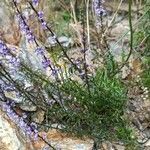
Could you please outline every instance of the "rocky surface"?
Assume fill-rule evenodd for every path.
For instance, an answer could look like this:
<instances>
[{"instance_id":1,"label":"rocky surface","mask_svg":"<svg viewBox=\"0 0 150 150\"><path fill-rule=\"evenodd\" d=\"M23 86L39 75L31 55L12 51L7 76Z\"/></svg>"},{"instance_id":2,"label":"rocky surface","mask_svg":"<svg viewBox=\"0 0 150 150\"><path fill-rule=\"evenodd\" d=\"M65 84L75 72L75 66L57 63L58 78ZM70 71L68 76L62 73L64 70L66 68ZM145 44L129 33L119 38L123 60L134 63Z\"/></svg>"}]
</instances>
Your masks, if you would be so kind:
<instances>
[{"instance_id":1,"label":"rocky surface","mask_svg":"<svg viewBox=\"0 0 150 150\"><path fill-rule=\"evenodd\" d=\"M40 150L44 149L43 150L47 148L47 150L51 150L48 145L45 144L45 142L39 139L36 141L31 141L18 129L17 125L16 125L11 121L9 119L6 115L5 113L0 110L0 150ZM52 130L50 130L46 133L46 140L57 149L66 150L91 150L93 145L93 141L89 139L83 140L69 136L58 131L54 129ZM38 134L40 135L44 135L45 133L42 132Z\"/></svg>"},{"instance_id":2,"label":"rocky surface","mask_svg":"<svg viewBox=\"0 0 150 150\"><path fill-rule=\"evenodd\" d=\"M50 141L50 142L55 148L63 150L91 150L93 146L93 141L89 139L82 140L74 137L68 136L65 134L63 134L54 129L52 130L50 130L47 134L47 140ZM45 144L44 147L47 147Z\"/></svg>"},{"instance_id":3,"label":"rocky surface","mask_svg":"<svg viewBox=\"0 0 150 150\"><path fill-rule=\"evenodd\" d=\"M17 126L11 121L10 120L6 115L5 113L0 110L0 150L34 150L32 144L29 139L24 136L19 130Z\"/></svg>"},{"instance_id":4,"label":"rocky surface","mask_svg":"<svg viewBox=\"0 0 150 150\"><path fill-rule=\"evenodd\" d=\"M142 89L136 86L129 89L128 95L130 100L129 101L127 114L130 119L132 123L132 127L136 134L138 143L141 145L142 150L150 150L150 101L147 96L148 91L143 88ZM34 52L35 47L28 44L26 40L21 36L16 22L13 21L13 15L12 10L8 11L8 6L3 2L5 1L0 1L0 39L3 39L6 43L14 45L20 46L20 49L17 49L17 53L19 52L20 56L31 66L32 66L36 69L40 69L43 71L39 60L41 59L36 56ZM45 143L45 142L41 140L35 141L37 142L32 142L20 131L16 125L11 122L4 112L0 111L0 150L41 150L45 148L50 149ZM58 149L65 150L92 150L93 145L93 141L89 139L82 140L74 137L68 136L57 131L54 129L50 130L46 133L47 139L52 145ZM115 56L120 55L120 49L126 48L128 42L127 38L120 42L116 44L116 39L117 39L124 34L129 30L127 20L124 20L113 26L110 30L110 46ZM125 150L125 146L121 144L116 144L106 141L101 144L101 150ZM124 68L122 78L125 79L129 79L131 74L139 72L134 68L142 69L136 65L140 63L131 62L130 68ZM37 111L32 117L33 121L40 123L44 120L44 112L40 111L41 112ZM66 46L72 43L71 39L65 36L60 36L59 41ZM21 110L30 111L36 111L36 107L29 107L32 105L28 104L20 105ZM21 103L23 100L19 98L13 93L5 93L7 97L15 99L17 103ZM75 50L70 51L69 55L75 59L77 59L81 53L77 53L75 48ZM55 44L50 37L47 41L52 45ZM44 35L40 30L39 38L42 34L44 38ZM39 134L43 135L43 131ZM126 7L121 7L122 10ZM24 9L25 13L28 11ZM36 32L39 33L39 31Z\"/></svg>"},{"instance_id":5,"label":"rocky surface","mask_svg":"<svg viewBox=\"0 0 150 150\"><path fill-rule=\"evenodd\" d=\"M10 4L11 3L6 0L2 1L0 1L0 39L2 39L8 43L10 44L17 45L19 44L21 38L21 34L20 34L18 26L15 20L14 14L12 8Z\"/></svg>"},{"instance_id":6,"label":"rocky surface","mask_svg":"<svg viewBox=\"0 0 150 150\"><path fill-rule=\"evenodd\" d=\"M59 38L58 36L58 40L62 45L63 47L67 47L72 44L73 44L73 43L72 39L65 36L60 36ZM46 42L46 46L50 47L58 45L57 44L57 43L55 39L53 39L55 38L51 36L47 38Z\"/></svg>"},{"instance_id":7,"label":"rocky surface","mask_svg":"<svg viewBox=\"0 0 150 150\"><path fill-rule=\"evenodd\" d=\"M129 91L128 95L129 99L127 111L127 115L130 120L132 123L131 128L133 129L134 133L137 138L137 141L140 145L143 150L145 150L150 149L150 114L150 106L149 91L147 88L142 86L142 87L135 86L131 88L129 88Z\"/></svg>"},{"instance_id":8,"label":"rocky surface","mask_svg":"<svg viewBox=\"0 0 150 150\"><path fill-rule=\"evenodd\" d=\"M40 138L36 141L32 141L25 136L12 121L10 121L6 114L4 112L0 111L0 150L51 150L51 148L42 140ZM92 150L93 146L93 140L87 138L81 139L74 137L70 136L66 134L56 130L57 129L52 129L47 132L48 133L43 132L39 132L39 135L42 136L44 135L45 136L45 140L51 144L52 146L56 148L56 150ZM108 141L101 143L101 150L125 150L125 147L122 145L117 144L113 144Z\"/></svg>"}]
</instances>

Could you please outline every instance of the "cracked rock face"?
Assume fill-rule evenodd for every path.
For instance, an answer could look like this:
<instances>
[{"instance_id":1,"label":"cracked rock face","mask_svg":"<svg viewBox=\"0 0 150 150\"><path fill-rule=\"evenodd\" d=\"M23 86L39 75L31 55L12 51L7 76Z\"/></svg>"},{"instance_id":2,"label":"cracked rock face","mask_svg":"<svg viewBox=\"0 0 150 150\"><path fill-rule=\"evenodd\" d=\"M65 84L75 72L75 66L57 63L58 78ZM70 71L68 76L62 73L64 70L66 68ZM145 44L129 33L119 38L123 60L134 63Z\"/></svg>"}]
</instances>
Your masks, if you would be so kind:
<instances>
[{"instance_id":1,"label":"cracked rock face","mask_svg":"<svg viewBox=\"0 0 150 150\"><path fill-rule=\"evenodd\" d=\"M21 37L18 26L15 21L14 18L14 14L11 6L10 1L6 0L2 0L1 2L0 0L0 38L7 42L7 43L15 45L18 45Z\"/></svg>"},{"instance_id":2,"label":"cracked rock face","mask_svg":"<svg viewBox=\"0 0 150 150\"><path fill-rule=\"evenodd\" d=\"M32 146L33 145L29 143L27 139L24 135L20 134L18 129L9 119L0 109L0 150L33 150Z\"/></svg>"},{"instance_id":3,"label":"cracked rock face","mask_svg":"<svg viewBox=\"0 0 150 150\"><path fill-rule=\"evenodd\" d=\"M93 144L93 140L87 138L83 139L81 139L67 135L68 134L62 133L60 132L55 129L53 129L49 130L46 134L46 138L49 143L58 150L92 150ZM38 149L39 150L51 150L51 148L44 143L45 142L39 140L39 141L34 142L34 146L36 150ZM44 132L40 132L41 137L43 133Z\"/></svg>"},{"instance_id":4,"label":"cracked rock face","mask_svg":"<svg viewBox=\"0 0 150 150\"><path fill-rule=\"evenodd\" d=\"M27 138L12 121L8 118L6 114L0 110L0 150L41 150L45 148L50 149L45 143L45 142L40 139L34 142ZM70 137L65 134L59 132L55 130L50 130L47 134L46 132L47 138L47 140L56 148L61 148L61 150L91 150L93 145L93 141L89 139L83 140L74 137Z\"/></svg>"},{"instance_id":5,"label":"cracked rock face","mask_svg":"<svg viewBox=\"0 0 150 150\"><path fill-rule=\"evenodd\" d=\"M4 118L2 117L4 116L0 116L0 140L1 142L0 147L1 149L5 149L10 150L14 149L18 150L16 149L24 150L24 147L23 149L22 144L18 138L15 132L15 129L13 129L8 121Z\"/></svg>"}]
</instances>

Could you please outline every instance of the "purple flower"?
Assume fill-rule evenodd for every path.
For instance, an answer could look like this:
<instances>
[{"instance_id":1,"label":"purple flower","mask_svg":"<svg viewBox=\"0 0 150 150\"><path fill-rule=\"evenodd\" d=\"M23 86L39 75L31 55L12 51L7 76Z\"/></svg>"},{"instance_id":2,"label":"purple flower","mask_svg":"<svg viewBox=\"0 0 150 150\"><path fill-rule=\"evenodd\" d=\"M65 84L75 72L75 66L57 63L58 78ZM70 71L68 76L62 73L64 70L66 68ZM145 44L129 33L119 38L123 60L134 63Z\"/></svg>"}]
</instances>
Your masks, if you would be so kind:
<instances>
[{"instance_id":1,"label":"purple flower","mask_svg":"<svg viewBox=\"0 0 150 150\"><path fill-rule=\"evenodd\" d=\"M44 14L43 11L39 11L38 13L38 17L39 19L43 19Z\"/></svg>"},{"instance_id":2,"label":"purple flower","mask_svg":"<svg viewBox=\"0 0 150 150\"><path fill-rule=\"evenodd\" d=\"M14 47L10 49L13 51L16 51L18 49Z\"/></svg>"},{"instance_id":3,"label":"purple flower","mask_svg":"<svg viewBox=\"0 0 150 150\"><path fill-rule=\"evenodd\" d=\"M30 125L32 129L33 130L37 129L37 124L33 122L30 124Z\"/></svg>"},{"instance_id":4,"label":"purple flower","mask_svg":"<svg viewBox=\"0 0 150 150\"><path fill-rule=\"evenodd\" d=\"M28 28L25 22L22 18L21 15L18 15L17 18L18 24L19 22L20 30L25 33L26 32ZM24 19L25 19L25 18L24 17Z\"/></svg>"},{"instance_id":5,"label":"purple flower","mask_svg":"<svg viewBox=\"0 0 150 150\"><path fill-rule=\"evenodd\" d=\"M45 20L43 19L44 15L44 12L43 11L39 11L38 13L38 17L41 22L42 26L43 29L47 29L47 24Z\"/></svg>"},{"instance_id":6,"label":"purple flower","mask_svg":"<svg viewBox=\"0 0 150 150\"><path fill-rule=\"evenodd\" d=\"M34 137L33 137L36 142L38 139L38 131L36 129L34 132Z\"/></svg>"},{"instance_id":7,"label":"purple flower","mask_svg":"<svg viewBox=\"0 0 150 150\"><path fill-rule=\"evenodd\" d=\"M24 121L23 118L20 118L19 123L20 124L18 124L20 128L24 128L24 126L26 126Z\"/></svg>"},{"instance_id":8,"label":"purple flower","mask_svg":"<svg viewBox=\"0 0 150 150\"><path fill-rule=\"evenodd\" d=\"M42 21L42 27L43 29L47 29L47 24L43 19Z\"/></svg>"},{"instance_id":9,"label":"purple flower","mask_svg":"<svg viewBox=\"0 0 150 150\"><path fill-rule=\"evenodd\" d=\"M20 28L20 30L23 32L21 33L26 33L28 27L25 25L23 21L21 21L19 22Z\"/></svg>"},{"instance_id":10,"label":"purple flower","mask_svg":"<svg viewBox=\"0 0 150 150\"><path fill-rule=\"evenodd\" d=\"M55 69L52 70L52 74L54 77L57 73L57 70Z\"/></svg>"},{"instance_id":11,"label":"purple flower","mask_svg":"<svg viewBox=\"0 0 150 150\"><path fill-rule=\"evenodd\" d=\"M36 6L38 5L39 1L40 0L32 0L32 4Z\"/></svg>"},{"instance_id":12,"label":"purple flower","mask_svg":"<svg viewBox=\"0 0 150 150\"><path fill-rule=\"evenodd\" d=\"M26 127L25 131L27 135L31 136L33 132L32 131L31 127L27 126L29 127Z\"/></svg>"},{"instance_id":13,"label":"purple flower","mask_svg":"<svg viewBox=\"0 0 150 150\"><path fill-rule=\"evenodd\" d=\"M20 64L20 60L16 57L12 56L9 52L5 57L5 58L7 61L9 65L9 72L11 75L15 75L13 74L16 73L19 68Z\"/></svg>"},{"instance_id":14,"label":"purple flower","mask_svg":"<svg viewBox=\"0 0 150 150\"><path fill-rule=\"evenodd\" d=\"M42 47L37 47L35 51L37 55L44 55L44 53L45 49Z\"/></svg>"},{"instance_id":15,"label":"purple flower","mask_svg":"<svg viewBox=\"0 0 150 150\"><path fill-rule=\"evenodd\" d=\"M42 61L43 67L44 68L46 69L50 64L51 63L49 59L46 58Z\"/></svg>"},{"instance_id":16,"label":"purple flower","mask_svg":"<svg viewBox=\"0 0 150 150\"><path fill-rule=\"evenodd\" d=\"M15 88L12 84L8 83L3 82L5 81L0 80L0 85L3 91L9 91L7 92L12 91L16 90L15 89Z\"/></svg>"},{"instance_id":17,"label":"purple flower","mask_svg":"<svg viewBox=\"0 0 150 150\"><path fill-rule=\"evenodd\" d=\"M5 104L2 105L3 112L4 111L6 111L11 107L5 103Z\"/></svg>"},{"instance_id":18,"label":"purple flower","mask_svg":"<svg viewBox=\"0 0 150 150\"><path fill-rule=\"evenodd\" d=\"M24 133L28 135L35 140L39 139L38 138L38 133L37 126L38 125L34 124L34 128L32 123L32 126L28 125L25 121L25 119L24 121L25 117L18 116L14 110L13 111L12 104L10 103L13 103L9 101L5 103L2 105L3 112L4 111L5 111L10 119L14 122L21 128Z\"/></svg>"},{"instance_id":19,"label":"purple flower","mask_svg":"<svg viewBox=\"0 0 150 150\"><path fill-rule=\"evenodd\" d=\"M98 17L103 15L105 12L105 11L102 5L104 2L104 0L93 0L93 8L96 16L98 16Z\"/></svg>"},{"instance_id":20,"label":"purple flower","mask_svg":"<svg viewBox=\"0 0 150 150\"><path fill-rule=\"evenodd\" d=\"M3 42L4 41L0 41L0 53L2 56L6 56L9 52L8 48L6 46Z\"/></svg>"},{"instance_id":21,"label":"purple flower","mask_svg":"<svg viewBox=\"0 0 150 150\"><path fill-rule=\"evenodd\" d=\"M26 38L27 38L28 42L34 42L35 38L35 37L29 28L25 20L26 19L21 17L23 16L18 15L18 20L21 32L24 34L25 34Z\"/></svg>"},{"instance_id":22,"label":"purple flower","mask_svg":"<svg viewBox=\"0 0 150 150\"><path fill-rule=\"evenodd\" d=\"M28 40L28 42L34 42L35 38L31 31L28 30L26 33L26 37Z\"/></svg>"},{"instance_id":23,"label":"purple flower","mask_svg":"<svg viewBox=\"0 0 150 150\"><path fill-rule=\"evenodd\" d=\"M20 63L19 59L15 57L11 56L8 58L8 62L14 67L19 67Z\"/></svg>"},{"instance_id":24,"label":"purple flower","mask_svg":"<svg viewBox=\"0 0 150 150\"><path fill-rule=\"evenodd\" d=\"M47 136L45 132L44 132L42 136L45 141L47 138Z\"/></svg>"}]
</instances>

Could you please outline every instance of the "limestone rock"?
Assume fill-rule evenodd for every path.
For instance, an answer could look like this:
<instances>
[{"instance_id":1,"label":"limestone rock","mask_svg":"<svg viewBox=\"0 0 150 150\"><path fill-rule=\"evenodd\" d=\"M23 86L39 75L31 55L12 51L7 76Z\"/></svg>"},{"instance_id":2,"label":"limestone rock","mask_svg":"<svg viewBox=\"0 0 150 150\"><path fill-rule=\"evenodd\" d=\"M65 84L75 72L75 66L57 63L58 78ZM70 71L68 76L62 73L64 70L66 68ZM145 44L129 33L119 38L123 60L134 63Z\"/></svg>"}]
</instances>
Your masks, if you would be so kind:
<instances>
[{"instance_id":1,"label":"limestone rock","mask_svg":"<svg viewBox=\"0 0 150 150\"><path fill-rule=\"evenodd\" d=\"M51 150L51 148L42 140L40 138L36 141L32 141L26 137L25 136L12 121L8 118L4 112L0 111L0 149L3 150L40 150L44 149ZM93 146L93 142L92 140L87 138L81 139L67 135L64 133L62 133L54 129L52 129L47 132L49 133L40 132L39 134L43 137L44 134L46 134L46 141L48 141L54 147L58 149L65 150L91 150Z\"/></svg>"},{"instance_id":2,"label":"limestone rock","mask_svg":"<svg viewBox=\"0 0 150 150\"><path fill-rule=\"evenodd\" d=\"M12 100L15 101L16 103L20 103L24 100L22 99L24 98L20 97L17 96L15 91L11 91L7 92L9 91L4 91L6 97L10 99L14 99Z\"/></svg>"},{"instance_id":3,"label":"limestone rock","mask_svg":"<svg viewBox=\"0 0 150 150\"><path fill-rule=\"evenodd\" d=\"M127 66L124 66L122 69L122 79L124 79L129 76L131 71L130 70Z\"/></svg>"},{"instance_id":4,"label":"limestone rock","mask_svg":"<svg viewBox=\"0 0 150 150\"><path fill-rule=\"evenodd\" d=\"M23 134L19 133L18 127L13 123L9 119L0 109L0 150L34 150L32 144L28 141L30 140L26 138Z\"/></svg>"},{"instance_id":5,"label":"limestone rock","mask_svg":"<svg viewBox=\"0 0 150 150\"><path fill-rule=\"evenodd\" d=\"M145 146L150 148L150 140L148 140L145 144Z\"/></svg>"},{"instance_id":6,"label":"limestone rock","mask_svg":"<svg viewBox=\"0 0 150 150\"><path fill-rule=\"evenodd\" d=\"M104 142L102 144L102 149L105 150L116 150L112 147L114 146L108 141Z\"/></svg>"},{"instance_id":7,"label":"limestone rock","mask_svg":"<svg viewBox=\"0 0 150 150\"><path fill-rule=\"evenodd\" d=\"M67 47L71 44L73 44L73 43L72 39L65 36L60 36L59 38L58 36L58 40L62 45L63 47ZM56 46L57 42L54 37L50 36L50 38L49 36L46 42L46 45L49 46Z\"/></svg>"},{"instance_id":8,"label":"limestone rock","mask_svg":"<svg viewBox=\"0 0 150 150\"><path fill-rule=\"evenodd\" d=\"M42 123L42 122L44 119L45 112L42 110L37 110L37 112L33 114L32 119L34 122L38 123Z\"/></svg>"},{"instance_id":9,"label":"limestone rock","mask_svg":"<svg viewBox=\"0 0 150 150\"><path fill-rule=\"evenodd\" d=\"M69 38L65 36L62 36L58 38L59 42L65 47L67 47L72 43L73 43L71 38Z\"/></svg>"},{"instance_id":10,"label":"limestone rock","mask_svg":"<svg viewBox=\"0 0 150 150\"><path fill-rule=\"evenodd\" d=\"M125 146L117 144L114 144L114 146L116 149L117 150L125 150Z\"/></svg>"},{"instance_id":11,"label":"limestone rock","mask_svg":"<svg viewBox=\"0 0 150 150\"><path fill-rule=\"evenodd\" d=\"M19 28L15 20L12 8L10 5L10 2L2 1L0 1L0 38L7 42L7 43L15 45L18 45L20 41L21 35L19 31Z\"/></svg>"},{"instance_id":12,"label":"limestone rock","mask_svg":"<svg viewBox=\"0 0 150 150\"><path fill-rule=\"evenodd\" d=\"M124 26L121 22L120 24L118 23L111 31L111 35L117 38L118 38L122 35L126 33L129 29L129 27L128 26Z\"/></svg>"},{"instance_id":13,"label":"limestone rock","mask_svg":"<svg viewBox=\"0 0 150 150\"><path fill-rule=\"evenodd\" d=\"M36 111L37 110L37 106L36 106L30 101L26 101L28 100L24 101L24 102L20 104L20 108L25 111L32 112Z\"/></svg>"},{"instance_id":14,"label":"limestone rock","mask_svg":"<svg viewBox=\"0 0 150 150\"><path fill-rule=\"evenodd\" d=\"M92 150L93 145L93 141L89 139L85 139L83 140L73 137L69 136L54 129L50 130L49 131L46 135L47 135L47 141L49 141L49 143L57 149L66 150ZM34 146L36 150L44 149L44 148L48 150L50 150L50 148L45 144L41 141L38 141L34 143ZM43 134L41 131L41 135Z\"/></svg>"}]
</instances>

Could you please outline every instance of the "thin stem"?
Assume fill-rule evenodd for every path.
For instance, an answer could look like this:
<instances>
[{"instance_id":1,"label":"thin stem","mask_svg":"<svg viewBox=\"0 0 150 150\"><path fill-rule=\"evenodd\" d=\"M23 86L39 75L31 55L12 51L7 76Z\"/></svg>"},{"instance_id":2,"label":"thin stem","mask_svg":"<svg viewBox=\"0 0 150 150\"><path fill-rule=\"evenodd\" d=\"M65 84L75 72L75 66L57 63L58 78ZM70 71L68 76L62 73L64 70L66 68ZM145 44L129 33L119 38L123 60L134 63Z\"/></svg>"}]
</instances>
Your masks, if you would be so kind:
<instances>
[{"instance_id":1,"label":"thin stem","mask_svg":"<svg viewBox=\"0 0 150 150\"><path fill-rule=\"evenodd\" d=\"M17 82L13 80L9 74L2 65L0 65L3 70L5 73L5 74L1 72L0 73L2 76L10 82L14 84L13 85L17 88L16 89L24 94L28 99L29 100L36 106L40 108L44 111L45 111L45 109L35 103L30 97L31 96L35 99L35 98L32 94L28 93L22 88L19 86ZM28 96L29 94L30 96Z\"/></svg>"},{"instance_id":2,"label":"thin stem","mask_svg":"<svg viewBox=\"0 0 150 150\"><path fill-rule=\"evenodd\" d=\"M58 44L62 50L62 51L64 55L74 67L76 69L79 71L80 71L76 64L72 61L66 52L66 51L59 41L57 37L56 38L55 34L50 27L46 24L46 27L53 37L55 37L55 39ZM28 2L32 9L35 13L38 17L38 12L37 11L34 7L31 2L28 1ZM45 21L43 19L39 19L38 18L39 22L43 23Z\"/></svg>"},{"instance_id":3,"label":"thin stem","mask_svg":"<svg viewBox=\"0 0 150 150\"><path fill-rule=\"evenodd\" d=\"M57 70L56 72L56 76L55 76L57 91L58 89L58 94L60 102L59 102L62 107L65 108L63 104L62 98L58 83L59 78L58 75ZM28 25L24 19L24 17L23 17L21 12L18 8L17 3L13 0L14 5L21 18L24 23L28 28L29 31L30 29ZM55 72L55 65L54 68L53 68L50 63L49 66L52 72ZM32 9L35 11L36 11L37 16L38 14L38 13L30 2L29 3L31 7L32 5ZM35 38L34 37L34 41L36 45L36 46L40 46L39 45ZM43 56L45 60L47 59L45 55ZM50 29L51 33L53 33L54 36L54 34ZM58 39L57 40L59 43Z\"/></svg>"},{"instance_id":4,"label":"thin stem","mask_svg":"<svg viewBox=\"0 0 150 150\"><path fill-rule=\"evenodd\" d=\"M87 41L88 45L87 43L88 46L89 51L90 49L90 33L89 20L89 0L87 0L86 5L86 16L87 30Z\"/></svg>"},{"instance_id":5,"label":"thin stem","mask_svg":"<svg viewBox=\"0 0 150 150\"><path fill-rule=\"evenodd\" d=\"M24 119L20 114L16 112L14 108L11 106L10 106L14 113L18 116L22 118L24 122L28 123L27 124L31 129L35 134L33 127L29 124L31 123L27 122L28 121ZM56 150L56 148L55 148L41 136L38 134L38 137L43 140L46 144L54 150ZM2 96L6 103L8 100L4 93L3 94ZM1 102L2 100L2 98L0 98Z\"/></svg>"},{"instance_id":6,"label":"thin stem","mask_svg":"<svg viewBox=\"0 0 150 150\"><path fill-rule=\"evenodd\" d=\"M85 78L88 90L89 96L91 96L90 87L90 86L88 78L88 72L87 68L86 55L87 50L86 47L86 42L85 27L85 23L86 9L86 1L84 2L83 13L83 19L82 17L83 21L83 48L84 54L83 58L84 56L83 60L84 58L84 62L83 66L84 64Z\"/></svg>"},{"instance_id":7,"label":"thin stem","mask_svg":"<svg viewBox=\"0 0 150 150\"><path fill-rule=\"evenodd\" d=\"M118 69L111 75L113 76L117 74L128 62L133 51L133 33L132 18L132 13L131 9L132 5L132 0L128 0L128 5L129 3L128 8L129 12L128 16L129 20L130 36L130 47L128 55L126 59L123 64L118 68L120 69Z\"/></svg>"}]
</instances>

